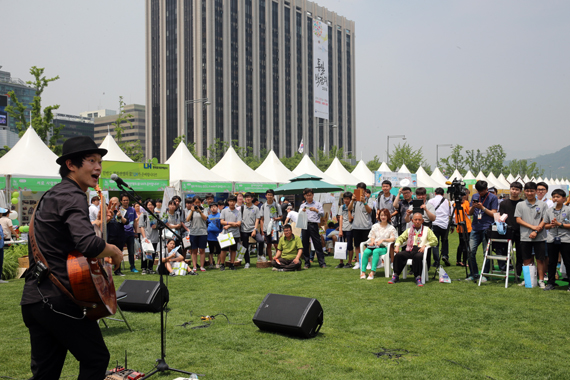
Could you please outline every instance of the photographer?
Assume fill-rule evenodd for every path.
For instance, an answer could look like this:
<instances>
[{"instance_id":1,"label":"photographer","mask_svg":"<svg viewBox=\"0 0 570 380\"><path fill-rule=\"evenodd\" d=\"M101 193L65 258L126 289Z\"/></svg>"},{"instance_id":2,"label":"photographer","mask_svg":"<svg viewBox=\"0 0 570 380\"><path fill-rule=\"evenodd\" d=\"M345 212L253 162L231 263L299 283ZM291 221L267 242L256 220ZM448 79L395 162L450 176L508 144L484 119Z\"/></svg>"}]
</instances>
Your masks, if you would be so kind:
<instances>
[{"instance_id":1,"label":"photographer","mask_svg":"<svg viewBox=\"0 0 570 380\"><path fill-rule=\"evenodd\" d=\"M497 212L498 206L498 198L493 194L488 191L488 185L486 181L479 180L475 185L477 193L473 195L469 215L473 215L472 230L470 236L470 255L468 260L470 273L466 280L473 281L479 279L479 274L476 256L478 247L482 242L484 252L487 247L486 231L494 221L493 214ZM484 276L482 282L488 281Z\"/></svg>"},{"instance_id":2,"label":"photographer","mask_svg":"<svg viewBox=\"0 0 570 380\"><path fill-rule=\"evenodd\" d=\"M434 253L434 260L437 261L433 264L436 268L440 265L438 260L440 251L439 248L441 243L441 259L445 264L445 266L450 266L449 258L448 235L448 227L451 214L451 207L449 201L443 197L444 193L443 188L439 187L435 189L436 196L427 203L431 204L434 208L436 217L433 223L432 231L438 239L438 244L433 247Z\"/></svg>"},{"instance_id":3,"label":"photographer","mask_svg":"<svg viewBox=\"0 0 570 380\"><path fill-rule=\"evenodd\" d=\"M396 216L397 222L398 234L402 234L406 230L407 224L405 220L407 211L412 205L412 192L411 188L406 186L399 189L398 194L394 200L393 207L399 212ZM403 200L400 200L400 193L403 197Z\"/></svg>"},{"instance_id":4,"label":"photographer","mask_svg":"<svg viewBox=\"0 0 570 380\"><path fill-rule=\"evenodd\" d=\"M202 206L202 199L198 196L193 197L193 205L192 209L188 214L186 218L186 222L190 222L189 231L190 235L191 251L193 266L193 271L197 272L197 259L198 249L200 252L200 271L205 272L204 264L205 260L205 249L207 245L207 221L208 217Z\"/></svg>"}]
</instances>

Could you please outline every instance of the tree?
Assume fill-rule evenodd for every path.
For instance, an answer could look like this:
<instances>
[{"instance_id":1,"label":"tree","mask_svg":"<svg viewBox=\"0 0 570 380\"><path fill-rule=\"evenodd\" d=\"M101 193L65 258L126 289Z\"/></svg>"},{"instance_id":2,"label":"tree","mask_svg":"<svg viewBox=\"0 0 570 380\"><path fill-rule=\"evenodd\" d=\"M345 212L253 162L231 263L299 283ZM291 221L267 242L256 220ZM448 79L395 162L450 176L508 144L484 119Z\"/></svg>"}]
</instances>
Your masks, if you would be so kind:
<instances>
[{"instance_id":1,"label":"tree","mask_svg":"<svg viewBox=\"0 0 570 380\"><path fill-rule=\"evenodd\" d=\"M407 143L402 144L398 144L393 151L389 154L389 168L393 171L405 164L411 173L416 173L421 165L427 172L431 172L431 167L427 163L423 155L422 148L415 150Z\"/></svg>"},{"instance_id":2,"label":"tree","mask_svg":"<svg viewBox=\"0 0 570 380\"><path fill-rule=\"evenodd\" d=\"M452 149L452 153L446 158L440 158L440 166L439 166L443 173L450 175L457 169L463 177L466 173L466 162L465 155L462 151L464 146L458 145L454 145Z\"/></svg>"},{"instance_id":3,"label":"tree","mask_svg":"<svg viewBox=\"0 0 570 380\"><path fill-rule=\"evenodd\" d=\"M492 172L497 175L503 172L507 168L503 165L507 154L504 151L502 146L497 144L498 145L493 145L487 148L484 157L484 166L483 173L487 176Z\"/></svg>"},{"instance_id":4,"label":"tree","mask_svg":"<svg viewBox=\"0 0 570 380\"><path fill-rule=\"evenodd\" d=\"M508 172L515 176L519 175L523 177L526 175L530 178L536 177L534 178L542 177L544 174L544 169L538 169L536 162L528 163L528 160L524 159L518 160L513 158L505 168L505 172Z\"/></svg>"},{"instance_id":5,"label":"tree","mask_svg":"<svg viewBox=\"0 0 570 380\"><path fill-rule=\"evenodd\" d=\"M349 172L353 170L354 166L344 160L344 149L336 146L332 146L329 151L325 153L322 149L319 149L317 153L317 161L316 166L323 172L327 170L334 160L337 157L341 163ZM353 158L351 154L349 154L347 159Z\"/></svg>"},{"instance_id":6,"label":"tree","mask_svg":"<svg viewBox=\"0 0 570 380\"><path fill-rule=\"evenodd\" d=\"M26 83L36 89L31 108L31 125L39 136L55 154L61 155L62 145L57 145L57 141L62 138L60 133L64 126L56 127L53 123L53 111L59 109L59 105L49 106L45 107L42 114L41 97L46 87L52 82L59 79L59 75L52 78L47 78L43 76L44 68L39 68L33 65L29 72L34 77L34 81L27 81ZM28 107L21 102L17 97L14 91L8 92L11 104L4 108L10 116L16 120L16 125L20 137L24 134L27 127L26 115Z\"/></svg>"},{"instance_id":7,"label":"tree","mask_svg":"<svg viewBox=\"0 0 570 380\"><path fill-rule=\"evenodd\" d=\"M366 163L367 167L373 172L377 171L381 164L380 158L376 155L375 154L374 158Z\"/></svg>"},{"instance_id":8,"label":"tree","mask_svg":"<svg viewBox=\"0 0 570 380\"><path fill-rule=\"evenodd\" d=\"M137 162L142 162L144 155L141 144L139 140L127 142L128 141L122 142L122 136L126 128L122 125L127 124L127 128L135 128L131 120L130 119L134 116L131 114L125 114L124 109L125 104L122 96L119 96L119 114L115 121L112 124L116 133L117 144L118 144L122 151L134 161Z\"/></svg>"},{"instance_id":9,"label":"tree","mask_svg":"<svg viewBox=\"0 0 570 380\"><path fill-rule=\"evenodd\" d=\"M280 160L283 164L286 167L291 171L292 171L296 168L303 158L304 155L298 152L294 152L296 153L293 156L289 157L282 157Z\"/></svg>"},{"instance_id":10,"label":"tree","mask_svg":"<svg viewBox=\"0 0 570 380\"><path fill-rule=\"evenodd\" d=\"M2 147L4 148L0 148L0 157L2 157L7 153L9 152L10 148L7 146Z\"/></svg>"},{"instance_id":11,"label":"tree","mask_svg":"<svg viewBox=\"0 0 570 380\"><path fill-rule=\"evenodd\" d=\"M466 168L471 171L474 176L477 176L479 172L485 168L485 158L484 153L481 152L480 149L475 150L466 150Z\"/></svg>"}]
</instances>

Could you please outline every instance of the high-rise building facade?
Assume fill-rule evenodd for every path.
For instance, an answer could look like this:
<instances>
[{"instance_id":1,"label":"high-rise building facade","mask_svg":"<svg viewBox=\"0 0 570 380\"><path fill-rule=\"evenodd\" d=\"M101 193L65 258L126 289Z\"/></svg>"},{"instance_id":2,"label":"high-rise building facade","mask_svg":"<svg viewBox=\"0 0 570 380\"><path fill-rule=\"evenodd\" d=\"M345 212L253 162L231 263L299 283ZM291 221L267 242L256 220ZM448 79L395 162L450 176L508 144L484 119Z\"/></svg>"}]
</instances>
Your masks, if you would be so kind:
<instances>
[{"instance_id":1,"label":"high-rise building facade","mask_svg":"<svg viewBox=\"0 0 570 380\"><path fill-rule=\"evenodd\" d=\"M122 136L122 142L133 142L139 140L144 153L146 142L145 130L146 126L145 116L146 114L144 105L134 104L128 104L123 107L124 114L122 115L129 121L124 121L121 125L124 129ZM114 111L105 110L106 112L98 112L99 117L93 117L94 125L94 140L99 146L110 132L113 137L117 136L113 125L120 116ZM89 111L88 113L94 114L97 111ZM100 116L104 113L106 116ZM132 115L129 117L126 115Z\"/></svg>"},{"instance_id":2,"label":"high-rise building facade","mask_svg":"<svg viewBox=\"0 0 570 380\"><path fill-rule=\"evenodd\" d=\"M64 140L74 137L81 136L88 136L94 139L94 123L93 118L74 115L63 114L59 113L54 113L53 124L57 127L63 127L60 131L61 138L55 144L63 144Z\"/></svg>"},{"instance_id":3,"label":"high-rise building facade","mask_svg":"<svg viewBox=\"0 0 570 380\"><path fill-rule=\"evenodd\" d=\"M30 118L31 104L35 95L36 89L29 85L21 79L12 77L10 72L0 70L0 94L6 95L13 90L18 99L27 109L24 113L24 115L26 122L24 129L30 124ZM18 132L15 119L7 115L7 114L2 107L0 130L7 130L18 134ZM8 96L7 105L15 106L15 105Z\"/></svg>"},{"instance_id":4,"label":"high-rise building facade","mask_svg":"<svg viewBox=\"0 0 570 380\"><path fill-rule=\"evenodd\" d=\"M207 148L217 139L230 142L237 140L240 147L252 147L255 154L272 149L281 157L294 155L303 140L304 151L313 154L319 149L329 149L333 145L343 148L345 152L355 153L355 23L307 0L146 0L146 66L147 96L146 157L157 157L162 163L173 153L173 139L182 135L195 144L198 155L207 155Z\"/></svg>"}]
</instances>

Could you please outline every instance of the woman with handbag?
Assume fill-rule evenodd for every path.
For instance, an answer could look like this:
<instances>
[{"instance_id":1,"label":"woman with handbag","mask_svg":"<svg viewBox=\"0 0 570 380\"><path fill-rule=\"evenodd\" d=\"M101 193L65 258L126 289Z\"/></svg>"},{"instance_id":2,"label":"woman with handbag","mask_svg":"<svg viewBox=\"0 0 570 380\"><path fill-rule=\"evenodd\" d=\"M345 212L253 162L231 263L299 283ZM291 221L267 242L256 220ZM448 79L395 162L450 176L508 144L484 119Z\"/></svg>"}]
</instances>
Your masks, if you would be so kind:
<instances>
[{"instance_id":1,"label":"woman with handbag","mask_svg":"<svg viewBox=\"0 0 570 380\"><path fill-rule=\"evenodd\" d=\"M397 235L397 231L391 224L391 215L388 209L385 208L378 211L377 218L378 222L373 225L368 237L369 241L368 246L363 253L361 263L361 271L360 278L370 280L374 279L375 273L380 256L385 255L388 251L389 243L395 242ZM367 278L366 275L366 265L371 255L372 257L372 261L371 270Z\"/></svg>"}]
</instances>

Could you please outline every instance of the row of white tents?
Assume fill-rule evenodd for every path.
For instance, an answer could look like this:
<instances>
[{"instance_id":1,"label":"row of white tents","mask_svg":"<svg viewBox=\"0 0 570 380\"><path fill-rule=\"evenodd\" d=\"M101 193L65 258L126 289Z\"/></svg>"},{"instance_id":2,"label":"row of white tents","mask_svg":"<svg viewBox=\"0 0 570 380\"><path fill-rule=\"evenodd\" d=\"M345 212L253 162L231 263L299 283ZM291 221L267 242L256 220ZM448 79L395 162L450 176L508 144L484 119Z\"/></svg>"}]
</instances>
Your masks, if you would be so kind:
<instances>
[{"instance_id":1,"label":"row of white tents","mask_svg":"<svg viewBox=\"0 0 570 380\"><path fill-rule=\"evenodd\" d=\"M364 161L360 160L351 174L336 157L327 170L322 172L306 154L293 171L287 169L272 150L262 164L255 171L243 162L234 149L230 147L221 160L211 169L207 169L192 155L184 144L180 144L172 155L166 162L170 167L170 185L177 187L183 182L225 182L248 183L273 183L280 184L289 182L292 178L305 174L309 174L321 177L324 181L341 186L354 186L361 181L370 186L374 186L374 173L368 169ZM28 129L18 143L0 159L0 175L16 177L58 177L59 166L56 162L57 156L49 149L32 128ZM465 181L486 180L490 186L503 190L508 189L511 182L518 180L524 183L533 180L537 182L545 182L550 185L570 185L568 180L541 178L532 178L509 175L506 177L501 173L498 177L491 173L486 177L481 171L476 177L469 171L464 177L456 170L448 179L458 178ZM421 166L416 173L419 186L428 188L445 187L448 180L437 167L430 176ZM127 162L133 162L120 148L109 133L99 147L109 150L103 160ZM383 162L377 171L391 172L390 168ZM398 173L411 173L403 164Z\"/></svg>"}]
</instances>

